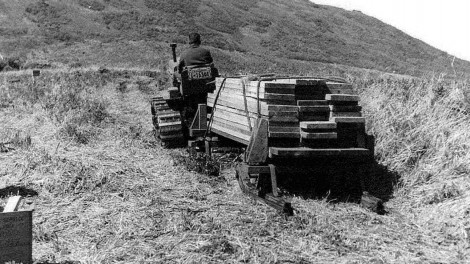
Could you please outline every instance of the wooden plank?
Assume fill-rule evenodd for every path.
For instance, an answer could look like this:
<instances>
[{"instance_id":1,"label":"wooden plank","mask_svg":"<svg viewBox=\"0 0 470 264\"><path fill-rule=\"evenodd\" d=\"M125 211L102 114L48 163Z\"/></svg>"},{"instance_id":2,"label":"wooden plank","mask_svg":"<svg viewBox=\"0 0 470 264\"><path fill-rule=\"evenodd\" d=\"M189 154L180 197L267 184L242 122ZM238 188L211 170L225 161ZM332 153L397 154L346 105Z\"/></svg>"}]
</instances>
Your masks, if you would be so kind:
<instances>
[{"instance_id":1,"label":"wooden plank","mask_svg":"<svg viewBox=\"0 0 470 264\"><path fill-rule=\"evenodd\" d=\"M273 164L269 164L270 172L271 179L272 193L274 197L278 197L279 196L278 192L277 181L276 169L274 165Z\"/></svg>"},{"instance_id":2,"label":"wooden plank","mask_svg":"<svg viewBox=\"0 0 470 264\"><path fill-rule=\"evenodd\" d=\"M227 120L221 119L214 119L212 122L213 125L217 125L217 126L225 128L229 133L231 129L233 132L237 132L246 136L248 136L248 140L251 135L251 133L250 128L246 125L248 124L242 124L231 122Z\"/></svg>"},{"instance_id":3,"label":"wooden plank","mask_svg":"<svg viewBox=\"0 0 470 264\"><path fill-rule=\"evenodd\" d=\"M274 115L276 116L271 116L269 117L269 121L278 122L299 122L299 118L295 116L286 116Z\"/></svg>"},{"instance_id":4,"label":"wooden plank","mask_svg":"<svg viewBox=\"0 0 470 264\"><path fill-rule=\"evenodd\" d=\"M222 121L228 123L235 123L241 125L245 127L249 130L250 129L248 126L248 121L245 115L241 115L230 111L226 111L225 109L218 109L216 108L213 114L213 120L217 120ZM251 128L252 127L253 127L257 118L250 115Z\"/></svg>"},{"instance_id":5,"label":"wooden plank","mask_svg":"<svg viewBox=\"0 0 470 264\"><path fill-rule=\"evenodd\" d=\"M258 164L266 162L268 154L268 121L263 118L257 119L257 123L251 137L247 150L247 164Z\"/></svg>"},{"instance_id":6,"label":"wooden plank","mask_svg":"<svg viewBox=\"0 0 470 264\"><path fill-rule=\"evenodd\" d=\"M336 139L338 136L339 135L335 132L328 132L324 133L318 132L314 133L302 131L300 133L302 138L309 139Z\"/></svg>"},{"instance_id":7,"label":"wooden plank","mask_svg":"<svg viewBox=\"0 0 470 264\"><path fill-rule=\"evenodd\" d=\"M244 116L246 120L246 113L244 109L237 109L229 107L222 105L217 105L215 109L214 110L213 109L214 113L218 111L223 113L227 113L227 112L241 116ZM256 113L252 112L248 111L250 118L258 118L258 116ZM247 123L246 121L245 119L245 123ZM269 113L268 111L267 113Z\"/></svg>"},{"instance_id":8,"label":"wooden plank","mask_svg":"<svg viewBox=\"0 0 470 264\"><path fill-rule=\"evenodd\" d=\"M362 116L361 112L330 112L330 121L332 118L339 117L360 117Z\"/></svg>"},{"instance_id":9,"label":"wooden plank","mask_svg":"<svg viewBox=\"0 0 470 264\"><path fill-rule=\"evenodd\" d=\"M239 133L235 131L230 131L230 129L225 128L217 124L213 124L210 130L214 133L226 138L233 140L242 144L247 145L249 144L250 136L247 136L241 133Z\"/></svg>"},{"instance_id":10,"label":"wooden plank","mask_svg":"<svg viewBox=\"0 0 470 264\"><path fill-rule=\"evenodd\" d=\"M308 122L300 122L300 128L307 130L322 129L335 129L337 128L337 124L335 122L327 121L312 121Z\"/></svg>"},{"instance_id":11,"label":"wooden plank","mask_svg":"<svg viewBox=\"0 0 470 264\"><path fill-rule=\"evenodd\" d=\"M296 100L299 101L317 100L321 100L325 98L325 94L327 93L321 93L323 94L313 95L296 95Z\"/></svg>"},{"instance_id":12,"label":"wooden plank","mask_svg":"<svg viewBox=\"0 0 470 264\"><path fill-rule=\"evenodd\" d=\"M324 100L298 100L297 103L298 106L311 106L324 105L328 105L328 101Z\"/></svg>"},{"instance_id":13,"label":"wooden plank","mask_svg":"<svg viewBox=\"0 0 470 264\"><path fill-rule=\"evenodd\" d=\"M334 117L330 120L333 122L340 123L365 123L365 118L363 117Z\"/></svg>"},{"instance_id":14,"label":"wooden plank","mask_svg":"<svg viewBox=\"0 0 470 264\"><path fill-rule=\"evenodd\" d=\"M324 96L327 101L359 101L360 97L356 95L344 94L328 94Z\"/></svg>"},{"instance_id":15,"label":"wooden plank","mask_svg":"<svg viewBox=\"0 0 470 264\"><path fill-rule=\"evenodd\" d=\"M362 109L362 107L357 105L329 105L330 111L335 112L360 112Z\"/></svg>"},{"instance_id":16,"label":"wooden plank","mask_svg":"<svg viewBox=\"0 0 470 264\"><path fill-rule=\"evenodd\" d=\"M325 105L318 105L316 106L299 106L299 112L330 112L330 110L329 106Z\"/></svg>"},{"instance_id":17,"label":"wooden plank","mask_svg":"<svg viewBox=\"0 0 470 264\"><path fill-rule=\"evenodd\" d=\"M16 211L18 212L0 213L0 263L5 263L10 262L30 264L33 263L32 258L32 211Z\"/></svg>"},{"instance_id":18,"label":"wooden plank","mask_svg":"<svg viewBox=\"0 0 470 264\"><path fill-rule=\"evenodd\" d=\"M300 138L300 133L296 132L268 132L268 137L271 138Z\"/></svg>"},{"instance_id":19,"label":"wooden plank","mask_svg":"<svg viewBox=\"0 0 470 264\"><path fill-rule=\"evenodd\" d=\"M296 133L300 133L300 129L297 125L297 127L292 127L274 126L269 126L268 129L269 132L285 132Z\"/></svg>"},{"instance_id":20,"label":"wooden plank","mask_svg":"<svg viewBox=\"0 0 470 264\"><path fill-rule=\"evenodd\" d=\"M244 104L244 100L242 96L235 96L231 95L221 94L218 99L216 108L220 105L244 111L245 107ZM247 97L248 112L253 113L257 113L258 109L258 103L256 99L251 98ZM266 102L260 102L260 113L263 115L267 115L267 106ZM209 107L214 107L215 95L209 94L207 101Z\"/></svg>"},{"instance_id":21,"label":"wooden plank","mask_svg":"<svg viewBox=\"0 0 470 264\"><path fill-rule=\"evenodd\" d=\"M297 104L296 101L297 100L276 100L272 99L266 100L268 99L263 99L262 101L269 105L293 105L293 106Z\"/></svg>"},{"instance_id":22,"label":"wooden plank","mask_svg":"<svg viewBox=\"0 0 470 264\"><path fill-rule=\"evenodd\" d=\"M298 106L292 105L268 105L267 108L268 112L276 112L274 111L281 112L298 112L299 108Z\"/></svg>"},{"instance_id":23,"label":"wooden plank","mask_svg":"<svg viewBox=\"0 0 470 264\"><path fill-rule=\"evenodd\" d=\"M293 94L279 94L269 93L265 93L264 96L264 101L265 101L269 102L274 100L281 101L294 101L296 100L296 96Z\"/></svg>"},{"instance_id":24,"label":"wooden plank","mask_svg":"<svg viewBox=\"0 0 470 264\"><path fill-rule=\"evenodd\" d=\"M268 121L269 127L299 127L299 121L291 122L282 122Z\"/></svg>"},{"instance_id":25,"label":"wooden plank","mask_svg":"<svg viewBox=\"0 0 470 264\"><path fill-rule=\"evenodd\" d=\"M245 91L248 95L256 97L258 94L260 98L264 98L265 92L269 93L288 94L295 94L295 84L273 82L269 81L261 81L258 91L258 81L248 81L244 84L245 86ZM222 83L222 80L216 80L216 85L217 89L230 89L236 90L240 93L243 89L243 81L240 79L236 79L228 78L225 82L224 87L220 88L220 84Z\"/></svg>"},{"instance_id":26,"label":"wooden plank","mask_svg":"<svg viewBox=\"0 0 470 264\"><path fill-rule=\"evenodd\" d=\"M298 119L299 115L299 112L280 112L274 111L276 112L269 112L268 117L294 117Z\"/></svg>"},{"instance_id":27,"label":"wooden plank","mask_svg":"<svg viewBox=\"0 0 470 264\"><path fill-rule=\"evenodd\" d=\"M267 89L282 89L289 89L293 91L295 91L295 89L296 85L292 83L283 83L271 82L267 81L269 82L264 82L264 88Z\"/></svg>"},{"instance_id":28,"label":"wooden plank","mask_svg":"<svg viewBox=\"0 0 470 264\"><path fill-rule=\"evenodd\" d=\"M20 201L21 203L22 197L20 196L11 196L13 197L9 197L9 198L3 212L12 212L17 211Z\"/></svg>"},{"instance_id":29,"label":"wooden plank","mask_svg":"<svg viewBox=\"0 0 470 264\"><path fill-rule=\"evenodd\" d=\"M269 158L276 157L299 158L308 158L331 157L365 157L369 156L370 153L368 149L360 148L332 149L314 149L305 147L291 148L269 147Z\"/></svg>"},{"instance_id":30,"label":"wooden plank","mask_svg":"<svg viewBox=\"0 0 470 264\"><path fill-rule=\"evenodd\" d=\"M302 121L328 121L329 119L329 114L327 113L322 113L320 114L312 112L311 113L307 112L303 112L299 114L299 120Z\"/></svg>"}]
</instances>

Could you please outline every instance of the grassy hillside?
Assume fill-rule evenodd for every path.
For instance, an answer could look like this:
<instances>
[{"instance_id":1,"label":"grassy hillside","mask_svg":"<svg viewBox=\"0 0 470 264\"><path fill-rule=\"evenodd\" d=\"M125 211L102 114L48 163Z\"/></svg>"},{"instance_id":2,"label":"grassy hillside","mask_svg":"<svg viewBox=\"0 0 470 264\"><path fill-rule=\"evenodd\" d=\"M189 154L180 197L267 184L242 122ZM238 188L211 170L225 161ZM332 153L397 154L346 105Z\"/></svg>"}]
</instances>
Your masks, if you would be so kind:
<instances>
[{"instance_id":1,"label":"grassy hillside","mask_svg":"<svg viewBox=\"0 0 470 264\"><path fill-rule=\"evenodd\" d=\"M67 0L63 1L23 0L0 0L0 55L20 54L31 60L51 60L55 63L73 64L82 59L81 64L113 63L117 58L126 63L152 67L154 58L170 51L161 49L168 42L185 43L188 32L198 31L202 34L205 43L213 48L223 69L234 72L239 68L254 71L300 72L304 69L297 65L307 65L308 71L317 67L310 63L343 65L413 75L431 72L454 74L454 69L457 73L470 72L470 63L457 59L452 70L449 55L405 34L399 30L361 13L327 6L318 5L306 0L285 1L277 0L246 0L240 1L218 0L136 0ZM130 50L140 50L132 53L132 59L126 53ZM84 54L76 54L81 50Z\"/></svg>"}]
</instances>

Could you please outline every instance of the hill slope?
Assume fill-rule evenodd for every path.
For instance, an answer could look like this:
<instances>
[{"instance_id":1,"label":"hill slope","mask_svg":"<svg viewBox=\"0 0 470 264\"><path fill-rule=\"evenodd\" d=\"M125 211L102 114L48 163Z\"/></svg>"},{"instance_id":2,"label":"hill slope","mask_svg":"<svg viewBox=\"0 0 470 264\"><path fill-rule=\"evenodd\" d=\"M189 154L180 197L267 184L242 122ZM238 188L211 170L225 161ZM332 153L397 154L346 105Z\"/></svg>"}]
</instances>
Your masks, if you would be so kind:
<instances>
[{"instance_id":1,"label":"hill slope","mask_svg":"<svg viewBox=\"0 0 470 264\"><path fill-rule=\"evenodd\" d=\"M233 65L222 65L228 68L260 68L275 71L281 67L283 72L291 67L285 61L294 61L329 63L415 75L432 71L440 73L455 73L451 66L451 56L407 35L401 31L376 19L356 11L348 11L338 8L318 5L306 0L283 1L279 0L138 0L67 0L63 1L29 0L0 0L0 54L27 53L32 50L36 51L32 57L45 53L50 57L65 50L63 56L56 56L57 60L67 63L75 56L78 61L82 54L89 52L88 46L101 44L92 57L108 58L113 56L103 53L102 49L111 49L111 54L131 52L132 47L144 48L146 53L133 52L133 59L141 60L144 66L153 65L148 59L161 52L162 43L175 41L184 44L188 32L197 31L203 35L205 44L214 47L219 60ZM470 72L470 63L457 59L454 63L456 72ZM258 60L266 63L252 67ZM83 50L81 54L73 54L78 50ZM48 49L37 50L47 45Z\"/></svg>"}]
</instances>

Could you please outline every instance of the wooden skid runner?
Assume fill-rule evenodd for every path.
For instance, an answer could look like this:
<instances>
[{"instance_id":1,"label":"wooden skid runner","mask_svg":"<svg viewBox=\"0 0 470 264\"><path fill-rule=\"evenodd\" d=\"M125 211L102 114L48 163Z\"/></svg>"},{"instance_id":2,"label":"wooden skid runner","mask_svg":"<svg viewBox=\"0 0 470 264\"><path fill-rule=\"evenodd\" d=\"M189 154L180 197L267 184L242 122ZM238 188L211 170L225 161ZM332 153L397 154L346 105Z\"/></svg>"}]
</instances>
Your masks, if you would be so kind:
<instances>
[{"instance_id":1,"label":"wooden skid runner","mask_svg":"<svg viewBox=\"0 0 470 264\"><path fill-rule=\"evenodd\" d=\"M370 155L369 150L364 148L356 148L334 149L315 149L303 147L292 148L288 148L270 147L269 150L269 157L285 157L296 158L294 157L303 158L328 157L347 157L356 156L365 157Z\"/></svg>"},{"instance_id":2,"label":"wooden skid runner","mask_svg":"<svg viewBox=\"0 0 470 264\"><path fill-rule=\"evenodd\" d=\"M251 197L266 204L287 215L293 215L293 209L290 202L287 202L285 198L277 196L277 191L274 192L260 189L256 186L251 183L251 174L268 173L272 173L274 166L250 166L246 164L239 164L236 168L237 179L240 187L243 192L247 194ZM273 181L273 186L276 186L275 181Z\"/></svg>"}]
</instances>

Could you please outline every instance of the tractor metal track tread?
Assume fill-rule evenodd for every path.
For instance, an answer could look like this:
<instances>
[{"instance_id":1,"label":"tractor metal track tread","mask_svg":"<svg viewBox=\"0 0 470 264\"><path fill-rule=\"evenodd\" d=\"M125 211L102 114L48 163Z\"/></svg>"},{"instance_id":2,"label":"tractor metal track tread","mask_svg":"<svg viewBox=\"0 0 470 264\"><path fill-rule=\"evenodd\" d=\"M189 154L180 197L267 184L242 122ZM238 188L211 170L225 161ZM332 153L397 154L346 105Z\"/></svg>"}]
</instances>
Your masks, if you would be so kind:
<instances>
[{"instance_id":1,"label":"tractor metal track tread","mask_svg":"<svg viewBox=\"0 0 470 264\"><path fill-rule=\"evenodd\" d=\"M155 132L155 136L160 140L163 147L173 148L174 147L183 147L185 144L185 140L184 136L181 116L180 112L172 110L168 105L165 99L161 97L153 97L151 103L151 110L153 117L153 121Z\"/></svg>"}]
</instances>

